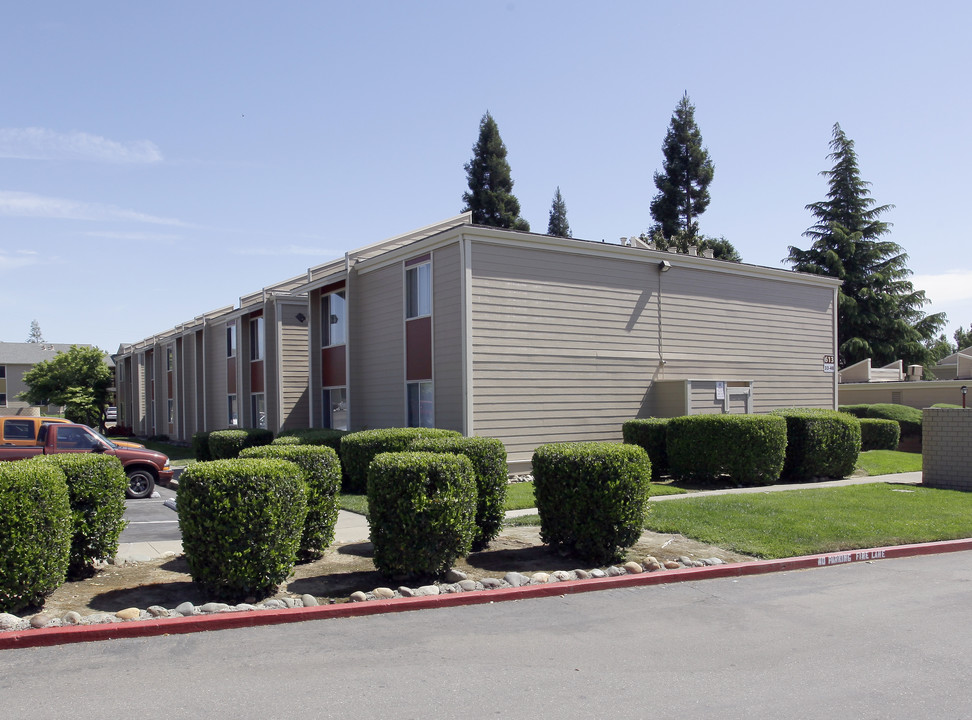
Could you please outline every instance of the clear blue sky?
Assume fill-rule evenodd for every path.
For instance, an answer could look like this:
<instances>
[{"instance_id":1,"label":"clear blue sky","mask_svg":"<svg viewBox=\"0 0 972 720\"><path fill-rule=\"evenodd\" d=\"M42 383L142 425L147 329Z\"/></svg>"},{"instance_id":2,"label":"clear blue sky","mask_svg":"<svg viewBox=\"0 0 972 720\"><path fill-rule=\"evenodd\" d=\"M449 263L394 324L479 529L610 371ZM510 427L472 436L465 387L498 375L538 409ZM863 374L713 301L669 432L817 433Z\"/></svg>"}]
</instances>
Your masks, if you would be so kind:
<instances>
[{"instance_id":1,"label":"clear blue sky","mask_svg":"<svg viewBox=\"0 0 972 720\"><path fill-rule=\"evenodd\" d=\"M892 239L908 252L915 282L934 301L925 312L947 311L950 330L972 323L972 264L967 231L972 157L968 38L972 9L966 2L529 2L71 2L10 4L0 28L0 341L24 341L35 318L48 342L91 343L114 353L120 343L137 341L359 247L458 214L479 121L488 108L500 126L524 216L536 231L545 231L554 190L561 187L574 237L611 241L646 230L664 134L682 91L688 91L715 168L711 205L701 218L702 232L729 238L747 262L780 268L788 246L808 247L801 234L813 223L805 205L825 198L831 128L838 121L856 145L861 171L876 201L897 206L883 218L893 223Z\"/></svg>"}]
</instances>

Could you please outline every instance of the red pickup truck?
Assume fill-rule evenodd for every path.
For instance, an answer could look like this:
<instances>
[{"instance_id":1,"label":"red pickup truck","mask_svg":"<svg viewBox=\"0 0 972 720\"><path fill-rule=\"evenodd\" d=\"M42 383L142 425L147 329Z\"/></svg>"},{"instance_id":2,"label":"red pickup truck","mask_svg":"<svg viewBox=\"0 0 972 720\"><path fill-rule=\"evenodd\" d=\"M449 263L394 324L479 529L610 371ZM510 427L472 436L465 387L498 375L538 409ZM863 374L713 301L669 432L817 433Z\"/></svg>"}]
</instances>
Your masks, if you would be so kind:
<instances>
[{"instance_id":1,"label":"red pickup truck","mask_svg":"<svg viewBox=\"0 0 972 720\"><path fill-rule=\"evenodd\" d=\"M38 431L37 444L33 446L0 446L0 461L16 461L40 455L60 453L102 453L116 456L120 460L129 479L126 495L130 498L143 498L151 495L157 482L167 483L173 476L168 457L164 454L143 448L130 448L117 445L85 425L66 423L43 424Z\"/></svg>"}]
</instances>

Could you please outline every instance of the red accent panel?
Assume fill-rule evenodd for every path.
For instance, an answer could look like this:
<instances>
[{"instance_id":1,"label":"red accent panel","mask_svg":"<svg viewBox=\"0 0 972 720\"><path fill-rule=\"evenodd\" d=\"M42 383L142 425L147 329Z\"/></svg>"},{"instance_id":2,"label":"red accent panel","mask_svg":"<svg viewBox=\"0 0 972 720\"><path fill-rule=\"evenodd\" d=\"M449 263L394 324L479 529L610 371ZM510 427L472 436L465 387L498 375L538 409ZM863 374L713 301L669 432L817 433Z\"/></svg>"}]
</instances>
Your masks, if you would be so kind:
<instances>
[{"instance_id":1,"label":"red accent panel","mask_svg":"<svg viewBox=\"0 0 972 720\"><path fill-rule=\"evenodd\" d=\"M169 399L173 399L173 373L168 371L167 376L167 388L168 392L167 397Z\"/></svg>"},{"instance_id":2,"label":"red accent panel","mask_svg":"<svg viewBox=\"0 0 972 720\"><path fill-rule=\"evenodd\" d=\"M264 361L252 361L250 364L250 388L252 393L261 393L265 391L264 382Z\"/></svg>"},{"instance_id":3,"label":"red accent panel","mask_svg":"<svg viewBox=\"0 0 972 720\"><path fill-rule=\"evenodd\" d=\"M322 387L338 387L347 385L346 376L346 358L345 345L339 345L322 349L321 353L322 367L321 380L322 378Z\"/></svg>"},{"instance_id":4,"label":"red accent panel","mask_svg":"<svg viewBox=\"0 0 972 720\"><path fill-rule=\"evenodd\" d=\"M238 392L237 385L237 375L236 358L227 358L227 394L235 394Z\"/></svg>"},{"instance_id":5,"label":"red accent panel","mask_svg":"<svg viewBox=\"0 0 972 720\"><path fill-rule=\"evenodd\" d=\"M432 378L432 317L423 317L406 321L406 379L410 381L415 380L427 380Z\"/></svg>"}]
</instances>

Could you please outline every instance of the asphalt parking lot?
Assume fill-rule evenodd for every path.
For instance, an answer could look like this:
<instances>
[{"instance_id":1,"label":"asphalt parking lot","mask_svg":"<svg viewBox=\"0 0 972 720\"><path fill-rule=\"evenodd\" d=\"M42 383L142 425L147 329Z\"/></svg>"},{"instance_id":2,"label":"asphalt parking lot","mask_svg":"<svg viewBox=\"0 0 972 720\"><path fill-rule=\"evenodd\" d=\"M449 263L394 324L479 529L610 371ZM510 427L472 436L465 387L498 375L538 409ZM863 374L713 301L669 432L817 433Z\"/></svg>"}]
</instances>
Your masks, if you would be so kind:
<instances>
[{"instance_id":1,"label":"asphalt parking lot","mask_svg":"<svg viewBox=\"0 0 972 720\"><path fill-rule=\"evenodd\" d=\"M129 523L119 538L119 543L155 542L160 541L177 541L181 540L176 511L165 505L165 501L176 497L176 490L156 485L156 490L160 498L125 499L126 508L124 517Z\"/></svg>"}]
</instances>

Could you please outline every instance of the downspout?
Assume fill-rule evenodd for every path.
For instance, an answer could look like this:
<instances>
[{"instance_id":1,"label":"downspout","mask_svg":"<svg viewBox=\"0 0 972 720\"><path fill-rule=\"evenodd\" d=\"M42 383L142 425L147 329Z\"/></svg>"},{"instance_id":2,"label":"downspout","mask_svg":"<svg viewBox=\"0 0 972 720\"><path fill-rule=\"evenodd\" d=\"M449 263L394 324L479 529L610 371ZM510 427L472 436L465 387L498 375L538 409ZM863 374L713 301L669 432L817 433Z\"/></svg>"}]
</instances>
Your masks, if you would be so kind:
<instances>
[{"instance_id":1,"label":"downspout","mask_svg":"<svg viewBox=\"0 0 972 720\"><path fill-rule=\"evenodd\" d=\"M353 316L351 302L351 286L350 259L349 252L345 252L345 294L346 314L347 318L345 332L345 390L347 409L347 418L346 423L348 432L352 429L353 413L351 374L350 350L352 339L351 329Z\"/></svg>"}]
</instances>

